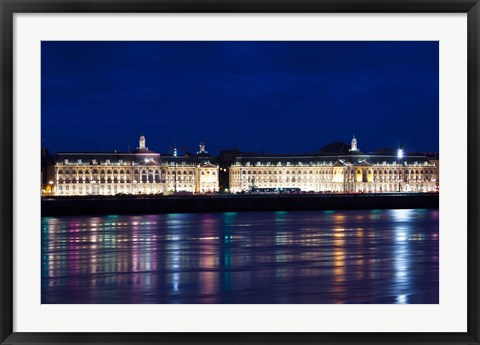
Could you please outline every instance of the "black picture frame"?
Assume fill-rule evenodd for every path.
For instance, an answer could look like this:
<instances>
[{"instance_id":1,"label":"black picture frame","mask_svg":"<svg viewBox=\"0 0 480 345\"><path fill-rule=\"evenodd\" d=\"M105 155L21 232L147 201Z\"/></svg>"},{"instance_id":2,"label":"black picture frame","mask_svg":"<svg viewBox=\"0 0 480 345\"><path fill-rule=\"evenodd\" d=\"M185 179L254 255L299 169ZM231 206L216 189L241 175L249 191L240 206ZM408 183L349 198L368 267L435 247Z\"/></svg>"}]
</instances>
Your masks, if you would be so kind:
<instances>
[{"instance_id":1,"label":"black picture frame","mask_svg":"<svg viewBox=\"0 0 480 345\"><path fill-rule=\"evenodd\" d=\"M376 0L236 0L229 1L223 0L139 0L112 1L108 0L34 0L26 1L0 0L1 29L0 52L1 65L0 186L1 203L0 212L1 227L0 234L0 289L0 339L2 344L172 344L226 343L247 344L271 344L275 343L290 344L312 343L349 344L479 344L479 249L479 153L479 95L479 59L480 5L478 0L404 0L398 1ZM13 19L14 13L44 13L50 13L123 13L159 12L170 13L180 12L217 13L239 12L284 13L318 12L331 13L338 12L361 13L427 13L455 12L468 14L468 280L468 330L464 333L251 333L21 333L13 332L13 228L13 182L15 178L13 167Z\"/></svg>"}]
</instances>

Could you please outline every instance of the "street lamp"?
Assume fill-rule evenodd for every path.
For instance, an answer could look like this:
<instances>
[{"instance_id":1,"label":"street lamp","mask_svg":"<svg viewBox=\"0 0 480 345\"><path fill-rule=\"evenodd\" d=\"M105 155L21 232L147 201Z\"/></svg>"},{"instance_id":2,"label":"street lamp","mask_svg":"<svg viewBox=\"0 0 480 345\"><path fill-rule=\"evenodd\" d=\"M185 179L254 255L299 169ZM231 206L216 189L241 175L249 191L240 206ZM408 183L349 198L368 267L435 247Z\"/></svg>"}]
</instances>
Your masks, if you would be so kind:
<instances>
[{"instance_id":1,"label":"street lamp","mask_svg":"<svg viewBox=\"0 0 480 345\"><path fill-rule=\"evenodd\" d=\"M402 160L404 156L404 154L403 149L399 148L397 151L397 158L399 159L400 165L399 163L398 174L398 180L399 178L398 187L398 192L402 191L401 190L401 175L400 171L401 171Z\"/></svg>"},{"instance_id":2,"label":"street lamp","mask_svg":"<svg viewBox=\"0 0 480 345\"><path fill-rule=\"evenodd\" d=\"M178 192L177 191L177 176L176 167L177 161L176 163L177 153L177 149L178 148L174 147L174 152L173 150L174 158L174 193Z\"/></svg>"},{"instance_id":3,"label":"street lamp","mask_svg":"<svg viewBox=\"0 0 480 345\"><path fill-rule=\"evenodd\" d=\"M402 150L401 148L397 150L397 157L401 160L404 156L403 148Z\"/></svg>"},{"instance_id":4,"label":"street lamp","mask_svg":"<svg viewBox=\"0 0 480 345\"><path fill-rule=\"evenodd\" d=\"M53 194L53 186L54 182L52 181L47 182L49 183L50 187L50 194Z\"/></svg>"}]
</instances>

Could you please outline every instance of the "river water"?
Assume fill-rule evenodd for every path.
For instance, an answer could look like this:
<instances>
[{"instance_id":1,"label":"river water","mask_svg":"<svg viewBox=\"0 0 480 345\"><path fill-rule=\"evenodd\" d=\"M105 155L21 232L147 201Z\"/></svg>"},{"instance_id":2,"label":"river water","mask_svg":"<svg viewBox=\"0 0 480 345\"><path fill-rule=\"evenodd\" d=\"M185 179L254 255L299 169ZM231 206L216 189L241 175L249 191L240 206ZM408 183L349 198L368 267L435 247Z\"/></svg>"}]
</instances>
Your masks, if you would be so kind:
<instances>
[{"instance_id":1,"label":"river water","mask_svg":"<svg viewBox=\"0 0 480 345\"><path fill-rule=\"evenodd\" d=\"M219 213L60 217L42 217L42 303L120 303L124 304L163 303L295 303L325 304L336 303L378 304L407 303L438 303L439 235L439 210L398 210L318 211Z\"/></svg>"}]
</instances>

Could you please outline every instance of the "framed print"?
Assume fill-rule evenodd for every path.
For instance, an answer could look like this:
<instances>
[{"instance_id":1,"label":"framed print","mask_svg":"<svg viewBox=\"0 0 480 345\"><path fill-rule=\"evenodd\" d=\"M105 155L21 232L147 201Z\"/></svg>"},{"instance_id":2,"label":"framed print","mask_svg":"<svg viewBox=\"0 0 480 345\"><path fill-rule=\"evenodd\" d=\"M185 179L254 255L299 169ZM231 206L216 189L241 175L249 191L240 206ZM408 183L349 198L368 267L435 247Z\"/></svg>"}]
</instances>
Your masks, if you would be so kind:
<instances>
[{"instance_id":1,"label":"framed print","mask_svg":"<svg viewBox=\"0 0 480 345\"><path fill-rule=\"evenodd\" d=\"M478 95L479 1L405 1L221 2L114 1L40 2L2 1L2 56L1 237L1 344L40 343L374 343L433 343L478 344Z\"/></svg>"}]
</instances>

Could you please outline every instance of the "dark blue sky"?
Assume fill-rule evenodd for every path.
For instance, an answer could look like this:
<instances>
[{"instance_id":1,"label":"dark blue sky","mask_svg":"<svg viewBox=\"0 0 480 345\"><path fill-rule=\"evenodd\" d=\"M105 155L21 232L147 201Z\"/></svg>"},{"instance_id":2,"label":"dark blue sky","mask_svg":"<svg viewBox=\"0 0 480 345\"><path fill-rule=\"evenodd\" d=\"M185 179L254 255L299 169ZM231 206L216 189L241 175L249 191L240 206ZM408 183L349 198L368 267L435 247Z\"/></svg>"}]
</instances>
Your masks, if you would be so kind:
<instances>
[{"instance_id":1,"label":"dark blue sky","mask_svg":"<svg viewBox=\"0 0 480 345\"><path fill-rule=\"evenodd\" d=\"M184 146L193 152L197 150L199 141L204 140L209 151L216 153L221 149L236 146L241 150L271 153L299 153L314 152L334 140L349 143L353 134L357 136L359 149L368 152L379 148L403 146L409 151L439 151L438 42L207 42L42 42L42 145L53 151L103 151L135 149L138 145L138 138L143 132L151 149L165 154L175 143L182 153Z\"/></svg>"}]
</instances>

